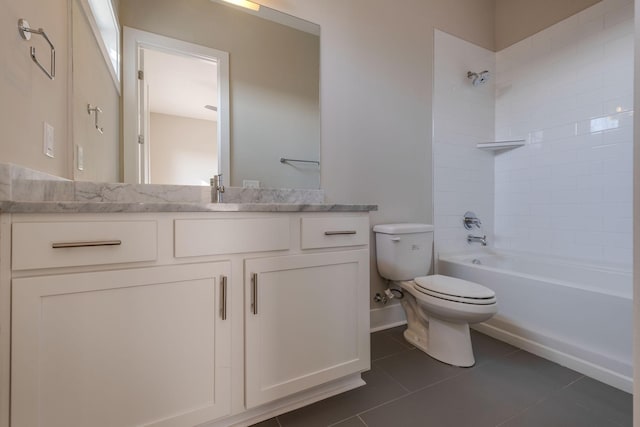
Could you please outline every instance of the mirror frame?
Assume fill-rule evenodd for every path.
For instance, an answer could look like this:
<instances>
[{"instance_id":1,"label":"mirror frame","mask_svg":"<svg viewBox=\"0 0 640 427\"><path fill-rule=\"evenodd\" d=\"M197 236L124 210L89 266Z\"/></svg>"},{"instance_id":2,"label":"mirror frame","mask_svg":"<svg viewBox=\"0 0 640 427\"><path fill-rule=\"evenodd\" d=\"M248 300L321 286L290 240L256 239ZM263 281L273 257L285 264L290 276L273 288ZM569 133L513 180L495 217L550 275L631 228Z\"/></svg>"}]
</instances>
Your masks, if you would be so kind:
<instances>
[{"instance_id":1,"label":"mirror frame","mask_svg":"<svg viewBox=\"0 0 640 427\"><path fill-rule=\"evenodd\" d=\"M123 26L122 80L123 84L122 101L123 114L122 118L123 124L123 182L133 184L147 184L141 173L140 167L146 146L138 142L138 84L137 71L139 67L139 49L146 48L181 55L187 54L217 62L218 69L218 173L230 180L230 123L229 82L229 54L226 52L144 31Z\"/></svg>"}]
</instances>

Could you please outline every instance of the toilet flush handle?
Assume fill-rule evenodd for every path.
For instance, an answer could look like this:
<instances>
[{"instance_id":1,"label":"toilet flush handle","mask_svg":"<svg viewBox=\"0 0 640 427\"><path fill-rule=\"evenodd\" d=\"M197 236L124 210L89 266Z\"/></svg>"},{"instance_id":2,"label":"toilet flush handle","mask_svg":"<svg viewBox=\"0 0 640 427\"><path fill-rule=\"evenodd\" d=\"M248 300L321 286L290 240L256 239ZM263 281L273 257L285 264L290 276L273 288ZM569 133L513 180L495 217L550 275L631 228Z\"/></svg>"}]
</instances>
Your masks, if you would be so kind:
<instances>
[{"instance_id":1,"label":"toilet flush handle","mask_svg":"<svg viewBox=\"0 0 640 427\"><path fill-rule=\"evenodd\" d=\"M400 237L392 237L390 240L394 242L398 242L402 240L401 239Z\"/></svg>"}]
</instances>

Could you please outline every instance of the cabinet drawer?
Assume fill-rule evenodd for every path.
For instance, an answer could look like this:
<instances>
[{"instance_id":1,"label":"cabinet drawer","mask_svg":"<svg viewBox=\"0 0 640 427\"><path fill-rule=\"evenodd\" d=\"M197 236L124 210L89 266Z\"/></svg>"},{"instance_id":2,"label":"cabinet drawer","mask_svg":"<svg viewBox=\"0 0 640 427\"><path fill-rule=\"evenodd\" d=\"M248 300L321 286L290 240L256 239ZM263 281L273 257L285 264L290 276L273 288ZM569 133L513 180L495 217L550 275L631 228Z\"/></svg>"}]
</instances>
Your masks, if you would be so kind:
<instances>
[{"instance_id":1,"label":"cabinet drawer","mask_svg":"<svg viewBox=\"0 0 640 427\"><path fill-rule=\"evenodd\" d=\"M368 217L335 217L302 218L301 227L301 249L307 249L351 246L368 244L369 232L369 224Z\"/></svg>"},{"instance_id":2,"label":"cabinet drawer","mask_svg":"<svg viewBox=\"0 0 640 427\"><path fill-rule=\"evenodd\" d=\"M157 221L88 221L81 222L13 223L12 228L12 270L21 270L63 267L152 261L157 258Z\"/></svg>"},{"instance_id":3,"label":"cabinet drawer","mask_svg":"<svg viewBox=\"0 0 640 427\"><path fill-rule=\"evenodd\" d=\"M175 257L179 258L186 257L205 256L240 253L286 250L290 249L290 221L288 217L274 217L270 218L209 219L181 220L175 220Z\"/></svg>"}]
</instances>

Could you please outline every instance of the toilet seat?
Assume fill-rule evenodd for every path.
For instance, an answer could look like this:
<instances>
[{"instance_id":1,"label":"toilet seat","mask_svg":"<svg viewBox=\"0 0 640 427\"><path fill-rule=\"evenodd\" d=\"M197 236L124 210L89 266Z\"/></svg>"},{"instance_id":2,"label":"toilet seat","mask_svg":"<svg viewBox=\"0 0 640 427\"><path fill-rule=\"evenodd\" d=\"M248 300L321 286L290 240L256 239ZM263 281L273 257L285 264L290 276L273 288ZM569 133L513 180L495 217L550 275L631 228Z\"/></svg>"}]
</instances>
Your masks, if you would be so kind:
<instances>
[{"instance_id":1,"label":"toilet seat","mask_svg":"<svg viewBox=\"0 0 640 427\"><path fill-rule=\"evenodd\" d=\"M439 275L419 277L414 279L414 289L422 294L436 298L453 302L475 305L491 305L496 303L495 292L479 284L472 282L451 277Z\"/></svg>"}]
</instances>

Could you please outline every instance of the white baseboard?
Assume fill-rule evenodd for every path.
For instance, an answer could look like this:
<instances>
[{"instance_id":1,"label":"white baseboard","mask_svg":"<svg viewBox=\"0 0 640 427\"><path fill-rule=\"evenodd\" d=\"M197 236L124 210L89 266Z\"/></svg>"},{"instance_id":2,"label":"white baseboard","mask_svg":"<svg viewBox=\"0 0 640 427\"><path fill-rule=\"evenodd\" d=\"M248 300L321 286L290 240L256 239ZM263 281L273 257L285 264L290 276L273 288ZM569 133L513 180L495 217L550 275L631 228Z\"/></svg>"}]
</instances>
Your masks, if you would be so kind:
<instances>
[{"instance_id":1,"label":"white baseboard","mask_svg":"<svg viewBox=\"0 0 640 427\"><path fill-rule=\"evenodd\" d=\"M370 310L370 331L375 332L406 324L406 318L402 305L398 303Z\"/></svg>"},{"instance_id":2,"label":"white baseboard","mask_svg":"<svg viewBox=\"0 0 640 427\"><path fill-rule=\"evenodd\" d=\"M497 327L483 323L473 325L472 328L480 332L546 359L581 373L611 386L622 390L629 393L633 392L633 379L629 377L592 363L575 356L571 355L550 347L539 342L534 341Z\"/></svg>"},{"instance_id":3,"label":"white baseboard","mask_svg":"<svg viewBox=\"0 0 640 427\"><path fill-rule=\"evenodd\" d=\"M250 426L255 424L282 414L311 404L330 397L362 386L366 384L362 379L360 374L356 374L295 394L292 396L254 408L245 411L241 413L216 422L205 423L200 427L243 427Z\"/></svg>"}]
</instances>

